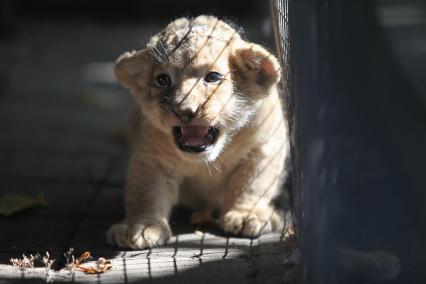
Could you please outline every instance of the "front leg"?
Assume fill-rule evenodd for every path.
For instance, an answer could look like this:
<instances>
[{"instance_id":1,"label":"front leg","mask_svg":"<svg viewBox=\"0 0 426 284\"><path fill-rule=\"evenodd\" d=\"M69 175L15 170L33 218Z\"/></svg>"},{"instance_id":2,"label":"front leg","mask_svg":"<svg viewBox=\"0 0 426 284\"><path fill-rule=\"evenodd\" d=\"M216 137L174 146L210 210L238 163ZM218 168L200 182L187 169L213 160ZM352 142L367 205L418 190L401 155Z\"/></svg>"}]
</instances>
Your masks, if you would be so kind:
<instances>
[{"instance_id":1,"label":"front leg","mask_svg":"<svg viewBox=\"0 0 426 284\"><path fill-rule=\"evenodd\" d=\"M284 176L285 159L287 148L282 146L274 155L267 155L259 149L252 152L247 159L241 162L232 174L229 179L225 189L225 206L221 209L222 214L219 223L225 231L234 234L239 234L249 237L255 237L267 232L281 230L283 227L283 214L272 206L271 202L280 192Z\"/></svg>"},{"instance_id":2,"label":"front leg","mask_svg":"<svg viewBox=\"0 0 426 284\"><path fill-rule=\"evenodd\" d=\"M134 155L131 159L126 184L125 200L126 214L125 219L121 222L112 226L107 233L107 242L123 248L142 249L164 244L171 236L171 232L168 220L172 206L177 202L178 184L171 177L166 174L164 169L160 165L153 163L147 163L141 158Z\"/></svg>"}]
</instances>

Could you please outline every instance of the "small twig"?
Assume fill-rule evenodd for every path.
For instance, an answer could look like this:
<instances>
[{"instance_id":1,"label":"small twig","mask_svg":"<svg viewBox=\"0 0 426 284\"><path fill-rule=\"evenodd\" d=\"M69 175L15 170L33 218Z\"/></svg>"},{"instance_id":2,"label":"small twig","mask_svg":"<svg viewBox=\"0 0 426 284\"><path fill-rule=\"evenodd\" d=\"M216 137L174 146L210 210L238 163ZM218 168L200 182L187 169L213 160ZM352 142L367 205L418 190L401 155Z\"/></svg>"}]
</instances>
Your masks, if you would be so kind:
<instances>
[{"instance_id":1,"label":"small twig","mask_svg":"<svg viewBox=\"0 0 426 284\"><path fill-rule=\"evenodd\" d=\"M34 264L36 257L31 254L30 255L28 258L24 253L22 259L15 258L11 258L10 261L13 266L19 268L20 270L24 270L27 268L34 268Z\"/></svg>"},{"instance_id":2,"label":"small twig","mask_svg":"<svg viewBox=\"0 0 426 284\"><path fill-rule=\"evenodd\" d=\"M65 255L67 263L66 264L66 268L70 270L71 272L75 272L77 269L85 273L90 274L96 274L103 273L112 269L112 265L111 261L101 257L96 261L94 266L86 266L81 264L92 257L89 251L85 252L76 259L73 254L74 251L71 247Z\"/></svg>"},{"instance_id":3,"label":"small twig","mask_svg":"<svg viewBox=\"0 0 426 284\"><path fill-rule=\"evenodd\" d=\"M75 261L74 255L73 254L74 250L73 248L69 248L69 250L65 253L64 254L64 255L66 259L66 268L70 270L72 269Z\"/></svg>"},{"instance_id":4,"label":"small twig","mask_svg":"<svg viewBox=\"0 0 426 284\"><path fill-rule=\"evenodd\" d=\"M49 275L51 271L51 267L55 261L55 259L50 259L50 255L47 251L45 254L45 255L42 260L46 270L46 275Z\"/></svg>"}]
</instances>

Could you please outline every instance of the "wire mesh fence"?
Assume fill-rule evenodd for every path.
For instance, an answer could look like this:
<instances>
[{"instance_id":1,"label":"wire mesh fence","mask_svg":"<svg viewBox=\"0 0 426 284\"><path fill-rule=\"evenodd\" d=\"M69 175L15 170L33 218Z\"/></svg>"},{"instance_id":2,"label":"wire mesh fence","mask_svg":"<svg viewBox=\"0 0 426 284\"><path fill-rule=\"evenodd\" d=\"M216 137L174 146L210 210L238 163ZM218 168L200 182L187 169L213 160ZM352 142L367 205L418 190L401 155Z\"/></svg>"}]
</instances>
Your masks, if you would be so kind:
<instances>
[{"instance_id":1,"label":"wire mesh fence","mask_svg":"<svg viewBox=\"0 0 426 284\"><path fill-rule=\"evenodd\" d=\"M270 0L272 23L278 57L283 67L283 78L282 82L287 110L289 112L292 108L292 97L293 88L292 84L293 80L292 59L291 24L291 15L289 12L291 0ZM292 121L289 122L289 126L292 127ZM288 116L288 119L291 120L291 116Z\"/></svg>"}]
</instances>

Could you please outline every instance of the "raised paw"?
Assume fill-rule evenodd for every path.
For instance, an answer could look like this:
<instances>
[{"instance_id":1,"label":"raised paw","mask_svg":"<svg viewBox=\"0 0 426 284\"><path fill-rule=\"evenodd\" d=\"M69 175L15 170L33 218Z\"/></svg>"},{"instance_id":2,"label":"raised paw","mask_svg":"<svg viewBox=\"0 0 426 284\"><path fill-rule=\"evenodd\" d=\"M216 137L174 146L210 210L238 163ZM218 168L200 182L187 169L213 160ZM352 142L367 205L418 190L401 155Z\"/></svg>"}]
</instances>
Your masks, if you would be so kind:
<instances>
[{"instance_id":1,"label":"raised paw","mask_svg":"<svg viewBox=\"0 0 426 284\"><path fill-rule=\"evenodd\" d=\"M256 237L262 234L273 231L281 230L283 227L283 219L281 215L277 213L274 209L270 208L256 208L252 210L239 209L235 209L231 210L224 214L220 220L220 224L225 232L236 234L240 234L247 237Z\"/></svg>"},{"instance_id":2,"label":"raised paw","mask_svg":"<svg viewBox=\"0 0 426 284\"><path fill-rule=\"evenodd\" d=\"M106 234L106 239L107 243L118 246L121 248L142 249L149 248L161 245L165 243L171 237L171 232L168 224L164 225L157 222L151 222L129 223L124 223L113 224Z\"/></svg>"}]
</instances>

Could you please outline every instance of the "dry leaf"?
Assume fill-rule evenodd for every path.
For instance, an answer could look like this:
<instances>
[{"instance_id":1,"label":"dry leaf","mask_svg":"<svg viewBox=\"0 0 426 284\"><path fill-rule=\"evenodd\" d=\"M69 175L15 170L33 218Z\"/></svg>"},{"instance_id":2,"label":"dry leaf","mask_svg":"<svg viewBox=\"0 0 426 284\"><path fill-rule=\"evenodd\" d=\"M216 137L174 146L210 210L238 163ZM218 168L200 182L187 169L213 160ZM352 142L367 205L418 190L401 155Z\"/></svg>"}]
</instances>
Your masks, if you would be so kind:
<instances>
[{"instance_id":1,"label":"dry leaf","mask_svg":"<svg viewBox=\"0 0 426 284\"><path fill-rule=\"evenodd\" d=\"M98 274L106 272L112 269L112 265L111 261L101 257L93 265L85 264L81 263L91 258L92 258L91 254L88 250L82 254L75 260L73 254L74 251L71 247L68 252L64 254L67 260L66 268L72 271L78 270L82 271L87 274Z\"/></svg>"},{"instance_id":2,"label":"dry leaf","mask_svg":"<svg viewBox=\"0 0 426 284\"><path fill-rule=\"evenodd\" d=\"M89 251L86 251L77 258L76 263L77 265L81 263L82 263L82 261L86 260L92 257L91 256L91 255Z\"/></svg>"},{"instance_id":3,"label":"dry leaf","mask_svg":"<svg viewBox=\"0 0 426 284\"><path fill-rule=\"evenodd\" d=\"M106 260L105 258L100 257L95 263L95 265L90 266L80 265L79 264L78 269L88 274L98 274L106 272L112 269L112 264L110 260Z\"/></svg>"},{"instance_id":4,"label":"dry leaf","mask_svg":"<svg viewBox=\"0 0 426 284\"><path fill-rule=\"evenodd\" d=\"M31 197L23 195L13 194L4 195L0 197L0 215L9 216L16 213L27 209L41 206L45 206L48 204L43 194L41 192L35 197Z\"/></svg>"},{"instance_id":5,"label":"dry leaf","mask_svg":"<svg viewBox=\"0 0 426 284\"><path fill-rule=\"evenodd\" d=\"M72 272L79 268L79 267L81 264L83 262L91 258L91 253L88 251L87 251L82 254L76 259L75 258L73 254L74 250L75 249L71 248L63 255L66 257L66 269L68 269Z\"/></svg>"}]
</instances>

